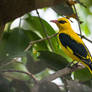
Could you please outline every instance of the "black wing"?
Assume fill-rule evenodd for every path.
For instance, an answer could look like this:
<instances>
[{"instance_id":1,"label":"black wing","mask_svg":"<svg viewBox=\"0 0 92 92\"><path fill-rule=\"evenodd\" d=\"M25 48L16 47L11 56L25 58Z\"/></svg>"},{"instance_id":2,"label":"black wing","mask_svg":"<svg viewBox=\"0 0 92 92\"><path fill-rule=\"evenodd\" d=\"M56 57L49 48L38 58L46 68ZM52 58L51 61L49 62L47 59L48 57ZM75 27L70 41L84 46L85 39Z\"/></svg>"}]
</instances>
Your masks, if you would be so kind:
<instances>
[{"instance_id":1,"label":"black wing","mask_svg":"<svg viewBox=\"0 0 92 92\"><path fill-rule=\"evenodd\" d=\"M87 49L83 44L79 43L73 39L68 35L63 33L62 33L58 35L60 36L59 37L60 41L65 48L67 48L67 46L72 49L74 55L81 59L82 60L86 59L86 58L88 54L89 53Z\"/></svg>"},{"instance_id":2,"label":"black wing","mask_svg":"<svg viewBox=\"0 0 92 92\"><path fill-rule=\"evenodd\" d=\"M85 47L87 46L82 45L84 44L79 43L73 39L68 35L63 33L62 33L58 35L60 36L59 37L60 41L65 48L67 48L67 46L72 49L74 55L81 59L84 63L88 65L91 70L92 70L92 63L89 57L87 60L87 56L89 52L87 48Z\"/></svg>"}]
</instances>

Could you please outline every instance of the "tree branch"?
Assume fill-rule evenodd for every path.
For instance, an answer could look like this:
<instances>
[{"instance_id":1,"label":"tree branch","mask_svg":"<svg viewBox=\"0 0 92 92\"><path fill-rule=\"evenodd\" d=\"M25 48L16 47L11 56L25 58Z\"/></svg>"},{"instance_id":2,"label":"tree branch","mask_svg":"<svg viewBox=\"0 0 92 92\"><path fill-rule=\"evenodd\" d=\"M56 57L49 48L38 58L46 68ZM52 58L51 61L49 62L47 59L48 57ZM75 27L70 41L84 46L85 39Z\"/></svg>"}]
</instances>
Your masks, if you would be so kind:
<instances>
[{"instance_id":1,"label":"tree branch","mask_svg":"<svg viewBox=\"0 0 92 92\"><path fill-rule=\"evenodd\" d=\"M1 73L8 72L12 72L23 73L27 75L34 80L34 83L37 83L38 81L34 76L32 73L19 70L2 70L0 71Z\"/></svg>"},{"instance_id":2,"label":"tree branch","mask_svg":"<svg viewBox=\"0 0 92 92\"><path fill-rule=\"evenodd\" d=\"M54 73L55 74L50 74L50 75L42 79L40 82L45 81L51 81L59 77L62 77L66 75L79 69L85 68L80 66L76 67L75 65L71 68L67 67Z\"/></svg>"},{"instance_id":3,"label":"tree branch","mask_svg":"<svg viewBox=\"0 0 92 92\"><path fill-rule=\"evenodd\" d=\"M80 34L81 36L82 34L80 24L79 18L77 12L75 5L73 5L75 12L78 23Z\"/></svg>"}]
</instances>

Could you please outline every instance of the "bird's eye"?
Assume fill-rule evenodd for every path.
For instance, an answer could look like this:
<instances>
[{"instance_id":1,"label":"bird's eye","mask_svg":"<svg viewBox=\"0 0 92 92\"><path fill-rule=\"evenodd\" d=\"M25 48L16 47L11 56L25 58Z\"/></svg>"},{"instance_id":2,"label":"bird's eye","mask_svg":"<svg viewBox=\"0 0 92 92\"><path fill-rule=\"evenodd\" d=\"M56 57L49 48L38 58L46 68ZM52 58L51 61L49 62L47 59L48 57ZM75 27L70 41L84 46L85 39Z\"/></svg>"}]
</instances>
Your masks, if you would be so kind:
<instances>
[{"instance_id":1,"label":"bird's eye","mask_svg":"<svg viewBox=\"0 0 92 92\"><path fill-rule=\"evenodd\" d=\"M67 22L63 20L59 20L61 21L57 21L62 24L63 24Z\"/></svg>"}]
</instances>

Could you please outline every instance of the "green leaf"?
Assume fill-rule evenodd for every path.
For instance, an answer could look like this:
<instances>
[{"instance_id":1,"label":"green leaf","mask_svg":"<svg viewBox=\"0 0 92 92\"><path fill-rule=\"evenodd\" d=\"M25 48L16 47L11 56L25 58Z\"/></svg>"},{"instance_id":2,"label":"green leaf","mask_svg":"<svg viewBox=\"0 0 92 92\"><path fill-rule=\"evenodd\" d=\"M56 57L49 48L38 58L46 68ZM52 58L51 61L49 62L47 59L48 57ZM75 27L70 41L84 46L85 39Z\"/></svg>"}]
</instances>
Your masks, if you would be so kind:
<instances>
[{"instance_id":1,"label":"green leaf","mask_svg":"<svg viewBox=\"0 0 92 92\"><path fill-rule=\"evenodd\" d=\"M17 28L15 29L14 29L8 32L5 32L1 41L0 48L0 63L2 63L3 61L3 63L7 61L10 61L8 60L18 56L19 57L20 56L24 56L25 55L24 50L28 45L29 41L28 37L25 35L23 30L21 28L20 32L18 28Z\"/></svg>"},{"instance_id":2,"label":"green leaf","mask_svg":"<svg viewBox=\"0 0 92 92\"><path fill-rule=\"evenodd\" d=\"M81 25L82 29L87 36L90 35L91 32L90 31L87 23L85 23Z\"/></svg>"},{"instance_id":3,"label":"green leaf","mask_svg":"<svg viewBox=\"0 0 92 92\"><path fill-rule=\"evenodd\" d=\"M45 20L41 19L42 22L44 26L43 27L42 26L40 20L39 22L39 17L28 15L28 18L25 19L26 21L30 26L30 30L34 32L42 38L46 37L46 34L48 34L49 36L56 33L54 29L53 31L53 29ZM58 46L57 40L54 36L51 40L50 38L52 45L53 43L53 47L56 51L57 49L57 44ZM45 41L47 45L48 47L48 41ZM44 31L45 28L46 32L46 33ZM44 29L42 28L44 27Z\"/></svg>"},{"instance_id":4,"label":"green leaf","mask_svg":"<svg viewBox=\"0 0 92 92\"><path fill-rule=\"evenodd\" d=\"M38 35L34 32L30 30L24 30L25 35L27 35L27 37L31 40L29 41L33 41L41 39L42 38L38 36L40 35ZM39 43L36 43L36 50L47 50L48 49L46 43L43 41Z\"/></svg>"},{"instance_id":5,"label":"green leaf","mask_svg":"<svg viewBox=\"0 0 92 92\"><path fill-rule=\"evenodd\" d=\"M67 67L68 62L65 58L60 55L57 54L52 52L46 51L40 51L40 56L37 58L40 59L42 61L47 63L48 67L54 70L58 70L64 68L66 65Z\"/></svg>"},{"instance_id":6,"label":"green leaf","mask_svg":"<svg viewBox=\"0 0 92 92\"><path fill-rule=\"evenodd\" d=\"M30 41L32 41L36 40L41 39L37 34L29 30L25 30L20 28L21 29L17 28L14 28L16 29L13 29L7 32L4 32L3 38L2 38L0 46L0 64L4 64L12 59L12 58L17 57L25 56L25 52L24 51L27 47L28 46ZM37 51L39 47L39 50L47 50L47 47L45 42L39 42L41 43L37 43L36 47L34 46L36 49Z\"/></svg>"},{"instance_id":7,"label":"green leaf","mask_svg":"<svg viewBox=\"0 0 92 92\"><path fill-rule=\"evenodd\" d=\"M39 17L29 15L25 20L26 20L26 21L30 26L30 30L36 32L37 33L38 32L40 36L41 34L41 37L45 37L44 31L42 27L40 20L39 22ZM45 20L41 19L42 22L45 28L48 35L51 35L55 33L55 31L53 29Z\"/></svg>"},{"instance_id":8,"label":"green leaf","mask_svg":"<svg viewBox=\"0 0 92 92\"><path fill-rule=\"evenodd\" d=\"M21 71L28 72L27 67L26 69L25 65L21 64L23 63L17 62L16 63L12 63L8 65L6 65L8 66L3 69L7 71L8 70L16 70ZM9 78L9 75L11 79L26 80L30 79L29 78L29 76L27 74L19 72L9 72L5 73L6 77L8 75Z\"/></svg>"},{"instance_id":9,"label":"green leaf","mask_svg":"<svg viewBox=\"0 0 92 92\"><path fill-rule=\"evenodd\" d=\"M92 75L87 68L83 68L85 69L78 70L74 72L74 79L76 79L82 81L86 81L91 79L92 77Z\"/></svg>"},{"instance_id":10,"label":"green leaf","mask_svg":"<svg viewBox=\"0 0 92 92\"><path fill-rule=\"evenodd\" d=\"M86 35L90 35L91 32L90 31L87 24L86 26L85 24L85 30L84 30Z\"/></svg>"}]
</instances>

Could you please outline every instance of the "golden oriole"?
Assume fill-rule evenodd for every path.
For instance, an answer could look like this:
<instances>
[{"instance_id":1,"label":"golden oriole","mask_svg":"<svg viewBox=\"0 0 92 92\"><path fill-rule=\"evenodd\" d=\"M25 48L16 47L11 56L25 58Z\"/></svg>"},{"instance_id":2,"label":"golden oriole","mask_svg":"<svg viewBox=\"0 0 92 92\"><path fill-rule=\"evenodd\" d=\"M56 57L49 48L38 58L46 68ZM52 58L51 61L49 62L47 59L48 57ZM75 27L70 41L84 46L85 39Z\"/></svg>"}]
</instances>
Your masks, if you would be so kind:
<instances>
[{"instance_id":1,"label":"golden oriole","mask_svg":"<svg viewBox=\"0 0 92 92\"><path fill-rule=\"evenodd\" d=\"M63 51L70 57L74 60L72 61L77 61L82 63L83 64L88 68L91 73L92 73L92 58L90 53L86 46L82 40L77 34L77 33L74 32L68 19L63 17L64 18L60 18L57 20L51 20L51 22L53 22L57 25L59 29L58 36L59 42Z\"/></svg>"}]
</instances>

